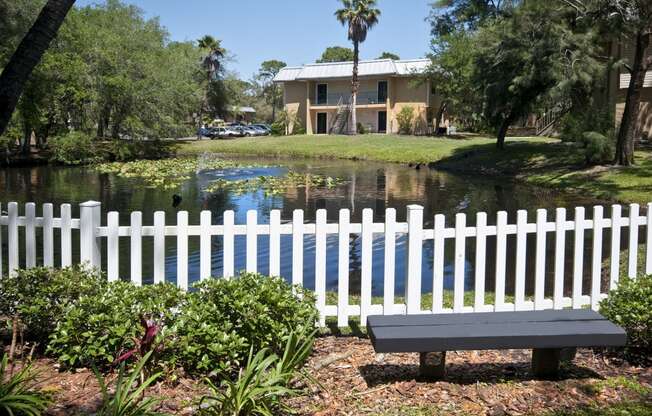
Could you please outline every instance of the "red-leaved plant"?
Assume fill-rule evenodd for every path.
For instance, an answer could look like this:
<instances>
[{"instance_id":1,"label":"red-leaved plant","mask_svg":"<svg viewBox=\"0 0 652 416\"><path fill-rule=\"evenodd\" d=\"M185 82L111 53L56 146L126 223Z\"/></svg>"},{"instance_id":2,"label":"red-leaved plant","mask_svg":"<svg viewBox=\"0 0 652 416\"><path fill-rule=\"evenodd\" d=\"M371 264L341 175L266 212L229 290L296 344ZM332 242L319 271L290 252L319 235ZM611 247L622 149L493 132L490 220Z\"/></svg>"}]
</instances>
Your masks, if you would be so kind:
<instances>
[{"instance_id":1,"label":"red-leaved plant","mask_svg":"<svg viewBox=\"0 0 652 416\"><path fill-rule=\"evenodd\" d=\"M162 339L157 342L157 336L160 331L161 326L152 319L147 319L144 315L140 315L140 323L144 330L144 335L140 338L133 338L134 346L135 347L119 355L115 360L113 364L115 366L132 358L139 360L143 358L147 353L152 352L153 356L156 353L161 351L163 347L163 341Z\"/></svg>"}]
</instances>

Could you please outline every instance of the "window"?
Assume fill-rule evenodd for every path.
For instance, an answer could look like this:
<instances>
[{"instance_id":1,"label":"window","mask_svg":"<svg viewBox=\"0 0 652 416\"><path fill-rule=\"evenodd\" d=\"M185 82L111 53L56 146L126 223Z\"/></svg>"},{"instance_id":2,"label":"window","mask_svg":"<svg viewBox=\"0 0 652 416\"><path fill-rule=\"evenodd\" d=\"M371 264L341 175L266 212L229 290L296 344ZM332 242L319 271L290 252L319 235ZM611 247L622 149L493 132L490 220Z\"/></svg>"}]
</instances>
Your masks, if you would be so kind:
<instances>
[{"instance_id":1,"label":"window","mask_svg":"<svg viewBox=\"0 0 652 416\"><path fill-rule=\"evenodd\" d=\"M387 100L388 92L388 85L387 81L379 81L378 84L378 96L377 98L379 103L383 103Z\"/></svg>"},{"instance_id":2,"label":"window","mask_svg":"<svg viewBox=\"0 0 652 416\"><path fill-rule=\"evenodd\" d=\"M319 104L327 104L328 98L328 89L327 84L317 84L317 92L316 103Z\"/></svg>"}]
</instances>

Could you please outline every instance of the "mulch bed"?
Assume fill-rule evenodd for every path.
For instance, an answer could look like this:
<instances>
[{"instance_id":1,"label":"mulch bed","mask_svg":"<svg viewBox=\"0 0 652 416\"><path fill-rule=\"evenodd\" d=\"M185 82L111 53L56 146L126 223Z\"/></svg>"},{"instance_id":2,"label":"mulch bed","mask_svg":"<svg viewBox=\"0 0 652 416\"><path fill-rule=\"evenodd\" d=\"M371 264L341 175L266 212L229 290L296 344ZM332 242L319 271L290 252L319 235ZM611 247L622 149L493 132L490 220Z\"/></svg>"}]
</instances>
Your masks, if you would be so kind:
<instances>
[{"instance_id":1,"label":"mulch bed","mask_svg":"<svg viewBox=\"0 0 652 416\"><path fill-rule=\"evenodd\" d=\"M652 414L652 397L643 397L620 381L608 379L614 377L627 378L642 384L648 388L652 387L652 369L633 366L621 360L610 358L587 349L579 349L573 364L562 367L559 380L547 381L533 379L530 373L530 351L526 350L447 352L447 376L444 381L430 382L418 379L418 354L375 354L369 340L355 337L344 338L326 337L316 340L315 351L308 365L310 372L323 386L323 390L313 389L312 394L292 400L292 404L306 415L345 415L368 414L396 415L405 414L409 408L425 409L424 414L513 415L537 414L555 410L573 409L598 403L602 406L627 400L650 400Z\"/></svg>"},{"instance_id":2,"label":"mulch bed","mask_svg":"<svg viewBox=\"0 0 652 416\"><path fill-rule=\"evenodd\" d=\"M362 414L385 415L419 414L436 415L516 415L537 414L557 410L574 409L590 405L605 405L629 400L646 401L652 405L652 396L644 397L631 386L638 384L652 389L652 368L635 366L619 359L611 358L588 349L580 349L573 364L562 367L559 381L534 380L530 373L530 350L447 352L447 377L444 381L430 382L418 378L418 354L375 354L369 341L363 338L326 336L317 339L313 355L307 365L308 372L319 382L320 386L310 385L305 395L291 399L288 403L302 415L358 415ZM39 387L53 395L54 403L48 411L48 415L92 414L101 402L100 389L91 370L82 369L74 373L58 371L56 362L46 359L37 359L34 366L40 373ZM159 411L182 415L195 414L197 401L207 390L197 381L182 378L173 383L158 383L149 393L163 398Z\"/></svg>"}]
</instances>

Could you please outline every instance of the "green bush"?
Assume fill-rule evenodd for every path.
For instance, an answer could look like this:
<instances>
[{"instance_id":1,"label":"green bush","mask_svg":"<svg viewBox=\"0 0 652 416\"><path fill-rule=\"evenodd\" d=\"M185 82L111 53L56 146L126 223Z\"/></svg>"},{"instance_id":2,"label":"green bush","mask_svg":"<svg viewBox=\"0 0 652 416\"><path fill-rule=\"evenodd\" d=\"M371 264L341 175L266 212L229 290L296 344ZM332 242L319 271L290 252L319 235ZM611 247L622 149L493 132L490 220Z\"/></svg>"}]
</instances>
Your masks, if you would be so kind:
<instances>
[{"instance_id":1,"label":"green bush","mask_svg":"<svg viewBox=\"0 0 652 416\"><path fill-rule=\"evenodd\" d=\"M410 106L404 106L399 112L396 116L397 121L399 128L399 134L410 134L412 133L414 117L414 108Z\"/></svg>"},{"instance_id":2,"label":"green bush","mask_svg":"<svg viewBox=\"0 0 652 416\"><path fill-rule=\"evenodd\" d=\"M13 278L0 279L0 316L4 316L10 319L17 318L23 326L27 340L32 340L39 343L45 344L49 336L63 315L66 308L83 296L93 295L101 292L106 283L106 279L101 273L78 266L61 269L36 268L19 270Z\"/></svg>"},{"instance_id":3,"label":"green bush","mask_svg":"<svg viewBox=\"0 0 652 416\"><path fill-rule=\"evenodd\" d=\"M271 124L271 135L276 136L281 136L285 135L285 126L283 122L278 121Z\"/></svg>"},{"instance_id":4,"label":"green bush","mask_svg":"<svg viewBox=\"0 0 652 416\"><path fill-rule=\"evenodd\" d=\"M265 348L280 354L283 348L285 338L293 331L304 332L313 328L318 317L312 294L299 288L294 289L282 279L247 273L233 279L211 279L197 284L195 292L189 294L187 302L181 310L178 326L178 340L176 345L179 359L185 370L191 373L197 373L216 370L225 371L232 367L241 365L246 359L251 347L256 351ZM303 297L302 301L294 292Z\"/></svg>"},{"instance_id":5,"label":"green bush","mask_svg":"<svg viewBox=\"0 0 652 416\"><path fill-rule=\"evenodd\" d=\"M613 138L609 136L606 136L597 132L591 131L583 134L583 137L585 145L585 155L586 163L589 165L601 164L609 162L613 160L615 152L615 144Z\"/></svg>"},{"instance_id":6,"label":"green bush","mask_svg":"<svg viewBox=\"0 0 652 416\"><path fill-rule=\"evenodd\" d=\"M358 122L357 125L357 133L360 134L366 134L367 132L366 128L365 127L362 123Z\"/></svg>"},{"instance_id":7,"label":"green bush","mask_svg":"<svg viewBox=\"0 0 652 416\"><path fill-rule=\"evenodd\" d=\"M563 116L560 123L560 136L563 141L582 143L584 142L584 132L594 131L603 134L607 134L614 129L614 124L613 114L607 109L589 105L587 109L584 105L579 111L571 111Z\"/></svg>"},{"instance_id":8,"label":"green bush","mask_svg":"<svg viewBox=\"0 0 652 416\"><path fill-rule=\"evenodd\" d=\"M90 163L99 159L96 154L94 144L92 138L87 134L77 131L73 131L63 135L50 138L48 143L51 154L51 160L68 165L76 165Z\"/></svg>"},{"instance_id":9,"label":"green bush","mask_svg":"<svg viewBox=\"0 0 652 416\"><path fill-rule=\"evenodd\" d=\"M608 297L600 303L600 312L612 322L623 327L627 332L628 337L627 352L638 356L649 357L652 352L652 274L634 280L626 278L620 281L618 287L610 293Z\"/></svg>"},{"instance_id":10,"label":"green bush","mask_svg":"<svg viewBox=\"0 0 652 416\"><path fill-rule=\"evenodd\" d=\"M289 334L282 355L277 355L264 348L254 355L252 349L244 367L233 381L228 373L223 375L220 387L215 386L211 380L206 380L212 395L202 397L200 404L201 414L213 416L226 415L263 415L270 416L289 413L291 409L281 401L283 396L292 396L297 394L301 391L290 384L311 353L315 332L299 333L293 332ZM308 378L304 373L304 378Z\"/></svg>"},{"instance_id":11,"label":"green bush","mask_svg":"<svg viewBox=\"0 0 652 416\"><path fill-rule=\"evenodd\" d=\"M174 141L151 140L109 140L111 141L98 142L96 146L98 150L97 152L101 159L107 161L117 161L122 162L143 159L159 159L172 157L175 155L177 145Z\"/></svg>"},{"instance_id":12,"label":"green bush","mask_svg":"<svg viewBox=\"0 0 652 416\"><path fill-rule=\"evenodd\" d=\"M170 283L152 285L136 286L129 282L117 281L108 283L103 291L93 295L83 296L76 302L69 306L50 337L47 352L56 357L61 364L68 367L86 367L92 364L102 368L111 365L120 353L133 348L136 344L135 338L141 336L140 316L147 316L156 321L162 329L159 335L165 343L171 342L178 310L185 297L185 293ZM174 358L166 355L168 348L164 347L162 361L174 364Z\"/></svg>"}]
</instances>

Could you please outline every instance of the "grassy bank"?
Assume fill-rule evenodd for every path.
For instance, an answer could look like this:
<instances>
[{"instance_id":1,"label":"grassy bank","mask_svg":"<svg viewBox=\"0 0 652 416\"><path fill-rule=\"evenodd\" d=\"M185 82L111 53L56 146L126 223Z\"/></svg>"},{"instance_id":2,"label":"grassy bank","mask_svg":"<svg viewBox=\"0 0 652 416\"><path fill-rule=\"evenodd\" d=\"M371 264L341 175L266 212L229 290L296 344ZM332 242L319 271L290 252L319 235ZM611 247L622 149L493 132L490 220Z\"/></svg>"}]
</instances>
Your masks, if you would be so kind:
<instances>
[{"instance_id":1,"label":"grassy bank","mask_svg":"<svg viewBox=\"0 0 652 416\"><path fill-rule=\"evenodd\" d=\"M206 140L194 142L187 142L181 145L180 154L197 154L205 152L215 152L229 154L315 158L336 158L368 160L403 163L429 163L447 158L466 148L476 146L486 146L491 147L495 145L495 139L477 136L453 139L445 138L390 135L328 136L318 136L299 135L289 136L254 138L242 138L231 140ZM508 142L546 143L551 139L535 138L510 138Z\"/></svg>"},{"instance_id":2,"label":"grassy bank","mask_svg":"<svg viewBox=\"0 0 652 416\"><path fill-rule=\"evenodd\" d=\"M636 152L636 165L631 167L597 166L587 167L584 160L584 150L575 145L557 141L547 143L531 141L510 142L504 151L500 151L489 145L479 144L457 149L452 156L433 163L433 167L462 172L509 176L531 184L590 195L601 200L625 203L634 202L644 204L652 200L652 152L645 150Z\"/></svg>"}]
</instances>

